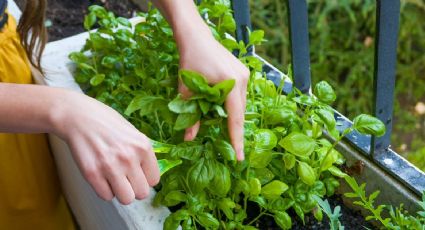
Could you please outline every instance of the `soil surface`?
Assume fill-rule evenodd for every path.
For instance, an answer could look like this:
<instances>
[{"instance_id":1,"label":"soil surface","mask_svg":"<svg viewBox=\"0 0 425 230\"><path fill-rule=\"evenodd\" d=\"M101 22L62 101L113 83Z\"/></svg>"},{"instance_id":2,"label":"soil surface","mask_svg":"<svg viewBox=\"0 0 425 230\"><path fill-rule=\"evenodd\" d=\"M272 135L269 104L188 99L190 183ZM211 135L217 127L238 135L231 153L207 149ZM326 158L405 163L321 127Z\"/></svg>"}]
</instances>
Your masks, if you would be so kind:
<instances>
[{"instance_id":1,"label":"soil surface","mask_svg":"<svg viewBox=\"0 0 425 230\"><path fill-rule=\"evenodd\" d=\"M87 12L88 6L95 4L103 6L112 11L117 15L129 18L135 15L135 12L140 10L129 0L48 0L47 14L46 14L49 37L49 41L53 41L83 32L84 32L83 23L84 17ZM23 10L26 0L15 0L18 6Z\"/></svg>"},{"instance_id":2,"label":"soil surface","mask_svg":"<svg viewBox=\"0 0 425 230\"><path fill-rule=\"evenodd\" d=\"M364 218L359 211L354 211L345 206L344 205L340 195L336 195L326 199L328 200L332 210L337 206L341 206L341 216L339 219L341 223L345 228L347 230L359 230L370 229L372 230L377 228L366 222ZM323 219L321 223L317 221L312 214L305 215L305 224L303 224L301 220L295 213L292 209L288 213L292 218L293 223L292 228L294 230L326 230L330 229L329 224L329 220L323 212ZM277 225L272 217L266 216L262 216L256 224L256 228L263 230L278 230L280 229Z\"/></svg>"}]
</instances>

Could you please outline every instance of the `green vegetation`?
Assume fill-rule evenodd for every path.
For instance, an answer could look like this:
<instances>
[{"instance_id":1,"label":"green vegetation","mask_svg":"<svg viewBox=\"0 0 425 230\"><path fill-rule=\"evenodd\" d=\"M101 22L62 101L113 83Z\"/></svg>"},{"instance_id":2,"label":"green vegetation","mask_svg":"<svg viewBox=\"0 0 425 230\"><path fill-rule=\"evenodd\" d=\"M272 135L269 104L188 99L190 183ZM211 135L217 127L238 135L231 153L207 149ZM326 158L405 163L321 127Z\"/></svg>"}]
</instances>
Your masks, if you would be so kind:
<instances>
[{"instance_id":1,"label":"green vegetation","mask_svg":"<svg viewBox=\"0 0 425 230\"><path fill-rule=\"evenodd\" d=\"M314 83L324 80L334 86L338 98L332 106L344 114L352 118L357 114L365 111L371 113L372 109L373 79L373 63L375 23L375 0L343 0L333 1L309 0L309 24L312 79ZM392 137L392 147L424 170L425 152L425 132L424 114L414 109L416 103L425 101L425 22L425 3L421 0L402 0L398 55L394 133ZM285 1L275 0L251 0L251 11L254 28L261 29L265 31L268 42L257 48L257 52L281 69L290 63L290 56L287 21L287 10Z\"/></svg>"},{"instance_id":2,"label":"green vegetation","mask_svg":"<svg viewBox=\"0 0 425 230\"><path fill-rule=\"evenodd\" d=\"M226 97L233 87L235 81L229 80L213 85L208 84L203 76L198 73L186 70L179 70L179 58L170 27L156 9L140 15L147 19L134 26L126 19L117 17L100 6L91 6L83 24L88 31L97 23L101 27L96 31L92 31L82 51L69 54L76 65L75 79L89 95L116 109L136 127L150 137L161 169L161 183L157 188L158 192L153 204L173 207L175 211L165 220L164 229L175 229L180 225L184 229L252 229L257 220L264 215L273 217L277 225L283 229L291 229L292 220L287 211L292 208L299 218L304 221L305 214L313 211L315 218L321 222L324 213L330 217L334 230L342 227L338 220L339 212L337 207L333 212L322 198L333 195L339 184L338 178L350 178L337 167L344 163L344 158L333 148L343 136L354 130L364 134L383 135L386 127L377 118L364 114L355 117L353 126L340 134L336 129L336 122L332 115L330 104L336 100L334 89L323 80L314 86L314 97L301 94L297 89L288 95L282 95L282 85L277 87L263 75L261 62L257 58L245 55L248 47L255 44L258 48L263 41L264 32L260 30L251 31L249 44L239 43L227 37L224 33L233 33L235 26L227 1L204 1L199 7L201 12L208 12L210 27L217 39L228 49L238 51L240 61L250 68L251 73L248 85L245 130L245 143L246 161L236 162L235 153L229 142L226 119L227 115L222 105ZM356 181L346 179L352 187L375 217L381 213L373 209L373 199L364 197L364 186L354 186ZM183 130L192 125L201 119L200 133L194 141L183 142ZM179 78L194 94L184 101L176 89ZM389 212L401 227L405 220L414 221L401 215L401 209ZM247 209L255 205L259 210L256 217L248 217ZM336 141L332 144L322 136L323 131L327 131Z\"/></svg>"}]
</instances>

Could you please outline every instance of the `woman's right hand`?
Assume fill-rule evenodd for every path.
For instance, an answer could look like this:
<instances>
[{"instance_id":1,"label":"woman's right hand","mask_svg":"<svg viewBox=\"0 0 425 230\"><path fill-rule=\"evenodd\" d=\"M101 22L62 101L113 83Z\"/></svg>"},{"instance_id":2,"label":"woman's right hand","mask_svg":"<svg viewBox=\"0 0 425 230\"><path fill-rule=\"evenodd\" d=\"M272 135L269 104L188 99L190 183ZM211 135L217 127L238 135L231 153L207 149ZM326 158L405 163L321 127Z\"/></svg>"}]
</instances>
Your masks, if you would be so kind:
<instances>
[{"instance_id":1,"label":"woman's right hand","mask_svg":"<svg viewBox=\"0 0 425 230\"><path fill-rule=\"evenodd\" d=\"M154 186L159 182L160 174L155 154L148 138L127 121L117 112L111 108L85 95L72 92L66 92L61 99L52 119L57 134L69 145L74 158L86 180L92 185L98 196L106 200L110 200L115 196L123 204L129 204L135 199L142 199L148 196L150 187Z\"/></svg>"}]
</instances>

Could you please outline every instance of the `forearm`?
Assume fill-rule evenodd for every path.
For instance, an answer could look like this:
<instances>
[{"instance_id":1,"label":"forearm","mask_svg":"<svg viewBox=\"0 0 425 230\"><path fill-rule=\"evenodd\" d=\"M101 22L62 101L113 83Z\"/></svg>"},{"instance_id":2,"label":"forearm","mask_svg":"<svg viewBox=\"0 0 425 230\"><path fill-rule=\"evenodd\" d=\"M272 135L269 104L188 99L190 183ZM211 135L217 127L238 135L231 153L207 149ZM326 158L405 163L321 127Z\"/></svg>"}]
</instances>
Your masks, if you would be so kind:
<instances>
[{"instance_id":1,"label":"forearm","mask_svg":"<svg viewBox=\"0 0 425 230\"><path fill-rule=\"evenodd\" d=\"M60 101L64 94L64 90L41 86L0 83L0 132L23 133L40 133L55 132L55 115L58 115Z\"/></svg>"},{"instance_id":2,"label":"forearm","mask_svg":"<svg viewBox=\"0 0 425 230\"><path fill-rule=\"evenodd\" d=\"M208 27L198 12L193 0L152 0L155 6L159 8L161 12L173 28L175 39L179 48L182 49L185 45L189 45L197 39L212 38L212 35Z\"/></svg>"}]
</instances>

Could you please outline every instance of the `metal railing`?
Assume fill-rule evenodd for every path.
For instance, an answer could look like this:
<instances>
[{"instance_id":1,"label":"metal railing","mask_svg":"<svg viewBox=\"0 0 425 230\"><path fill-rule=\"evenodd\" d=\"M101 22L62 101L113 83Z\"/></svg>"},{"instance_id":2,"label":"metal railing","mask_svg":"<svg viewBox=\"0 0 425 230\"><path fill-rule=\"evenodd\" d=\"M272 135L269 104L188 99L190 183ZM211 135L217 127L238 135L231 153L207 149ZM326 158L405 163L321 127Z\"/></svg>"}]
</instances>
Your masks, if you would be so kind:
<instances>
[{"instance_id":1,"label":"metal railing","mask_svg":"<svg viewBox=\"0 0 425 230\"><path fill-rule=\"evenodd\" d=\"M395 81L395 77L400 8L400 0L377 0L376 15L375 57L374 76L374 116L378 117L386 126L386 134L381 137L372 137L354 132L346 136L345 140L408 188L419 197L425 189L425 174L404 159L390 148L392 129ZM293 81L293 85L304 93L309 93L311 88L310 58L308 28L308 5L306 0L287 0L289 29L291 45ZM237 40L249 41L248 32L251 27L249 4L249 0L232 0L232 7L237 26L236 33ZM276 85L280 85L279 70L265 62L264 69L269 79L273 81ZM342 125L338 126L341 131L352 125L351 121L335 110L335 119ZM285 84L284 92L291 92L292 84L289 82ZM255 55L254 49L251 54Z\"/></svg>"}]
</instances>

